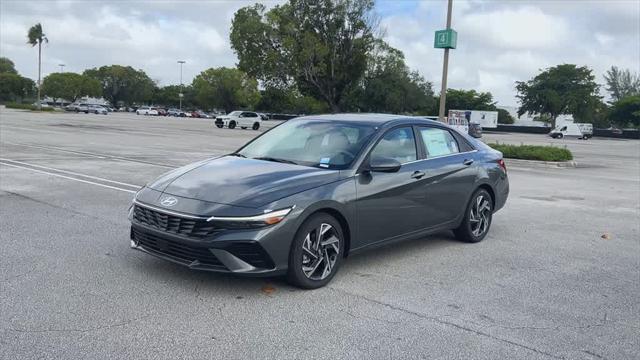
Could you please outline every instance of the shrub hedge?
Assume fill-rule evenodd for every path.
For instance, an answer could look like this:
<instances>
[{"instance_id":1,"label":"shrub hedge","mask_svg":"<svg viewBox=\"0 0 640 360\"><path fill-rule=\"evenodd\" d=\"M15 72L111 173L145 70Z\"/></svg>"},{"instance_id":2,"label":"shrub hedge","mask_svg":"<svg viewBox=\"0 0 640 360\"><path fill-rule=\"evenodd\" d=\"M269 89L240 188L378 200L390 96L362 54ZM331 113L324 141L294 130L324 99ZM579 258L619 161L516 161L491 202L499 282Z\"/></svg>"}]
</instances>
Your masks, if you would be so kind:
<instances>
[{"instance_id":1,"label":"shrub hedge","mask_svg":"<svg viewBox=\"0 0 640 360\"><path fill-rule=\"evenodd\" d=\"M569 149L550 146L524 145L515 145L491 143L492 144L486 144L494 149L502 152L504 157L508 158L529 160L552 161L568 161L573 159L573 155Z\"/></svg>"}]
</instances>

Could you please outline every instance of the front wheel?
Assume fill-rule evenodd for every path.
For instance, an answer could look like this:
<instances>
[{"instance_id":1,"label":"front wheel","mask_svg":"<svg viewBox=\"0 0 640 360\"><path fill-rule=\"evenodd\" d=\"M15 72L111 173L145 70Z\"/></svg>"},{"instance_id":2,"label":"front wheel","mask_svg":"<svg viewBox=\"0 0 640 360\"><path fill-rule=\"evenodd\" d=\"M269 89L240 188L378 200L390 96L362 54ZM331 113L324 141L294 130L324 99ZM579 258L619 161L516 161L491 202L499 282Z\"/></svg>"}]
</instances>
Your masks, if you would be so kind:
<instances>
[{"instance_id":1,"label":"front wheel","mask_svg":"<svg viewBox=\"0 0 640 360\"><path fill-rule=\"evenodd\" d=\"M234 121L230 121L228 125L229 130L230 129L234 129L236 126L236 122Z\"/></svg>"},{"instance_id":2,"label":"front wheel","mask_svg":"<svg viewBox=\"0 0 640 360\"><path fill-rule=\"evenodd\" d=\"M260 127L260 123L256 122L255 122L252 127L253 130L258 130Z\"/></svg>"},{"instance_id":3,"label":"front wheel","mask_svg":"<svg viewBox=\"0 0 640 360\"><path fill-rule=\"evenodd\" d=\"M289 266L287 276L288 281L293 285L301 288L310 289L319 288L329 283L338 270L343 258L344 246L344 238L341 226L337 220L328 214L319 213L312 216L303 223L294 237L289 256Z\"/></svg>"},{"instance_id":4,"label":"front wheel","mask_svg":"<svg viewBox=\"0 0 640 360\"><path fill-rule=\"evenodd\" d=\"M472 196L470 201L466 209L465 215L462 222L458 228L454 230L454 233L458 239L465 242L474 243L482 241L487 234L491 225L493 210L493 201L491 196L485 189L478 189Z\"/></svg>"}]
</instances>

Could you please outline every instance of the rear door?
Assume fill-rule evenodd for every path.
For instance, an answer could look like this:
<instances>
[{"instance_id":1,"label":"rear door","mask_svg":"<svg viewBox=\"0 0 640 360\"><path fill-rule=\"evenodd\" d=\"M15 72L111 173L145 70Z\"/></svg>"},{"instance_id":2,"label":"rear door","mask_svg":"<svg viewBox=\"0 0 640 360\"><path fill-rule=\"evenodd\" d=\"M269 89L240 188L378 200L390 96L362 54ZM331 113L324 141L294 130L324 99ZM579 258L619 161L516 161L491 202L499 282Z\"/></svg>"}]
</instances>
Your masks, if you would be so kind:
<instances>
[{"instance_id":1,"label":"rear door","mask_svg":"<svg viewBox=\"0 0 640 360\"><path fill-rule=\"evenodd\" d=\"M243 112L239 120L240 126L245 127L251 127L255 121L257 121L258 116L256 113L252 112Z\"/></svg>"},{"instance_id":2,"label":"rear door","mask_svg":"<svg viewBox=\"0 0 640 360\"><path fill-rule=\"evenodd\" d=\"M417 133L419 148L424 154L425 160L419 162L420 170L425 174L424 178L425 183L423 187L425 200L422 204L422 218L424 228L430 228L457 220L463 213L472 192L477 174L477 168L475 162L476 151L461 136L457 136L449 129L433 126L417 126Z\"/></svg>"}]
</instances>

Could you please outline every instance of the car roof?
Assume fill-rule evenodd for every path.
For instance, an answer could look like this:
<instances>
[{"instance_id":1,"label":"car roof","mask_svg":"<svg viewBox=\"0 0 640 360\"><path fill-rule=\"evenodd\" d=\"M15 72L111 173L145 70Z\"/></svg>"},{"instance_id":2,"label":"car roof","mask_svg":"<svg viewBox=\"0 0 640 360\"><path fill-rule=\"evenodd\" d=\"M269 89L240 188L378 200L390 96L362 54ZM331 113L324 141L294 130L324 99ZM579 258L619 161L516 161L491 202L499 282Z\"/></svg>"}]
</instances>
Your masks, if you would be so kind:
<instances>
[{"instance_id":1,"label":"car roof","mask_svg":"<svg viewBox=\"0 0 640 360\"><path fill-rule=\"evenodd\" d=\"M294 119L301 120L323 120L346 121L360 122L364 123L380 125L396 121L401 122L407 121L410 122L423 122L426 124L443 125L441 122L430 120L424 117L392 114L370 113L339 113L335 114L313 115L299 117Z\"/></svg>"}]
</instances>

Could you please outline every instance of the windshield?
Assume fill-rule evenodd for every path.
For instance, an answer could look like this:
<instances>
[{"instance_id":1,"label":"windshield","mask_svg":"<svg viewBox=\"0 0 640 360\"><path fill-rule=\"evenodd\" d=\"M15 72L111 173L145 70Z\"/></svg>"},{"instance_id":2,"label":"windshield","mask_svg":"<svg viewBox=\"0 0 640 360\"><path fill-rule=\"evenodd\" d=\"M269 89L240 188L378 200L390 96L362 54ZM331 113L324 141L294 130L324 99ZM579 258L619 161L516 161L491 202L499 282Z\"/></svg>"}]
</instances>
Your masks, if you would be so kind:
<instances>
[{"instance_id":1,"label":"windshield","mask_svg":"<svg viewBox=\"0 0 640 360\"><path fill-rule=\"evenodd\" d=\"M238 116L243 112L239 111L234 111L230 113L229 112L228 116Z\"/></svg>"},{"instance_id":2,"label":"windshield","mask_svg":"<svg viewBox=\"0 0 640 360\"><path fill-rule=\"evenodd\" d=\"M371 136L376 130L373 125L367 124L345 122L310 120L293 120L282 124L253 141L240 150L238 154L250 158L257 158L272 161L289 162L302 165L333 169L344 169L350 165Z\"/></svg>"}]
</instances>

